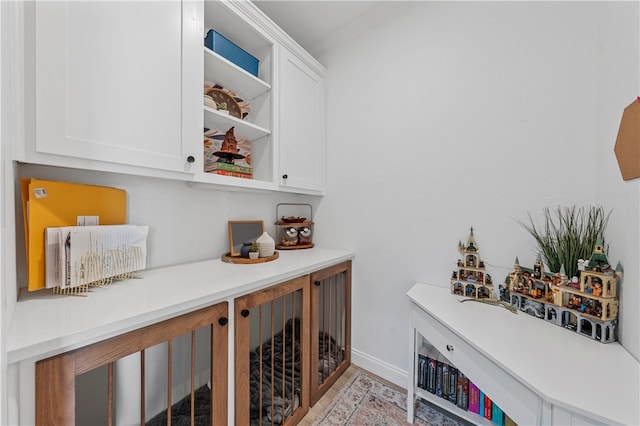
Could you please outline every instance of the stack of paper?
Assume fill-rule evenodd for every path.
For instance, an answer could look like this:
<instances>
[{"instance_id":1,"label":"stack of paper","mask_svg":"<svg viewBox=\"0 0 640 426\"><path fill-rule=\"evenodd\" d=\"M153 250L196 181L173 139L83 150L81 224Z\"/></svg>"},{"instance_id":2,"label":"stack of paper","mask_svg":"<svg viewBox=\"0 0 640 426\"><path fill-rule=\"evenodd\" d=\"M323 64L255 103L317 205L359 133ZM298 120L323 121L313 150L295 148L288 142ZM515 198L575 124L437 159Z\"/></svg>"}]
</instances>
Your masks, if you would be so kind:
<instances>
[{"instance_id":1,"label":"stack of paper","mask_svg":"<svg viewBox=\"0 0 640 426\"><path fill-rule=\"evenodd\" d=\"M146 241L148 233L148 226L120 225L110 226L87 226L53 227L46 229L46 287L64 289L90 285L107 285L114 279L126 279L134 277L136 273L146 269Z\"/></svg>"}]
</instances>

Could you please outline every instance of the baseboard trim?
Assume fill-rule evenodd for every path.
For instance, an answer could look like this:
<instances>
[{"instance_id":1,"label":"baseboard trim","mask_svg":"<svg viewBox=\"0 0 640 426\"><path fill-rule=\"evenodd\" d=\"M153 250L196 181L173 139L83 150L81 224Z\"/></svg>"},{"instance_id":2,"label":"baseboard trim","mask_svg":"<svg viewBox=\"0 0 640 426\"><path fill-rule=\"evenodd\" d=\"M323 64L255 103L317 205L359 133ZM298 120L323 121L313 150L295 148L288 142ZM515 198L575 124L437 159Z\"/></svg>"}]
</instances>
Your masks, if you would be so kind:
<instances>
[{"instance_id":1,"label":"baseboard trim","mask_svg":"<svg viewBox=\"0 0 640 426\"><path fill-rule=\"evenodd\" d=\"M404 389L407 389L408 371L400 369L386 362L369 355L356 349L352 348L351 355L351 360L353 364L378 376Z\"/></svg>"}]
</instances>

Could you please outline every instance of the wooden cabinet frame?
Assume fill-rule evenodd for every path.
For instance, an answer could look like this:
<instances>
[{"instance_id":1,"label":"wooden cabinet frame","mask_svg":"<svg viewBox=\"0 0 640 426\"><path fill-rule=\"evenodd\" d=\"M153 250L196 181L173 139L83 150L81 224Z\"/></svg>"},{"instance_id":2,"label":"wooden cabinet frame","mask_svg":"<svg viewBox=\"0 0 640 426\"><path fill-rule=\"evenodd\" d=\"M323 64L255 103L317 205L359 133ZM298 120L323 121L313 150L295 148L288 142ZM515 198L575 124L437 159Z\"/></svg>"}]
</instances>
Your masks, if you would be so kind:
<instances>
[{"instance_id":1,"label":"wooden cabinet frame","mask_svg":"<svg viewBox=\"0 0 640 426\"><path fill-rule=\"evenodd\" d=\"M310 403L312 407L346 370L351 363L351 262L350 260L331 267L312 273L310 277L311 285L311 346L310 353L312 370L310 376ZM329 307L329 311L343 308L342 312L328 319L330 334L338 334L342 336L343 350L343 360L320 384L318 379L317 368L319 361L319 332L326 329L320 325L320 312L325 305L324 300L328 300L330 304L337 303L339 307Z\"/></svg>"},{"instance_id":2,"label":"wooden cabinet frame","mask_svg":"<svg viewBox=\"0 0 640 426\"><path fill-rule=\"evenodd\" d=\"M108 408L108 424L113 425L113 362L137 352L141 352L150 347L188 333L195 333L196 329L211 325L211 341L210 353L211 361L211 414L212 424L227 424L227 415L228 381L227 377L228 361L228 329L227 324L228 304L224 302L133 331L72 351L40 361L36 363L36 425L75 425L75 392L76 376L105 365L108 365ZM141 424L145 423L145 412L141 409ZM144 386L140 403L144 406ZM144 381L144 368L142 368L140 380Z\"/></svg>"},{"instance_id":3,"label":"wooden cabinet frame","mask_svg":"<svg viewBox=\"0 0 640 426\"><path fill-rule=\"evenodd\" d=\"M234 398L235 423L241 425L250 424L250 388L251 310L272 304L270 310L281 309L274 301L283 299L287 305L285 318L297 317L300 321L296 329L300 334L300 387L297 407L283 424L297 424L308 412L310 405L314 404L350 365L351 359L351 260L315 272L236 298L234 312L234 325L235 392ZM229 381L228 361L229 351L228 303L224 302L145 327L37 362L35 368L35 424L75 425L76 421L76 376L107 365L108 407L108 424L113 425L114 385L114 362L137 352L141 352L141 424L145 423L144 396L144 350L186 334L192 333L192 384L194 375L193 356L195 330L210 326L211 398L211 424L228 424L229 415ZM320 345L318 336L323 332L329 333L338 343L333 347L341 352L341 358L319 384L318 373ZM277 329L284 326L284 320L279 321ZM171 343L167 349L171 359Z\"/></svg>"},{"instance_id":4,"label":"wooden cabinet frame","mask_svg":"<svg viewBox=\"0 0 640 426\"><path fill-rule=\"evenodd\" d=\"M301 291L300 320L300 366L301 374L299 407L294 410L284 423L288 425L297 424L308 411L309 405L309 330L310 290L309 289L309 275L301 277L258 291L236 299L235 304L235 409L235 422L239 425L247 425L251 423L250 412L250 353L252 349L250 339L251 328L250 319L250 310L288 296L298 291Z\"/></svg>"}]
</instances>

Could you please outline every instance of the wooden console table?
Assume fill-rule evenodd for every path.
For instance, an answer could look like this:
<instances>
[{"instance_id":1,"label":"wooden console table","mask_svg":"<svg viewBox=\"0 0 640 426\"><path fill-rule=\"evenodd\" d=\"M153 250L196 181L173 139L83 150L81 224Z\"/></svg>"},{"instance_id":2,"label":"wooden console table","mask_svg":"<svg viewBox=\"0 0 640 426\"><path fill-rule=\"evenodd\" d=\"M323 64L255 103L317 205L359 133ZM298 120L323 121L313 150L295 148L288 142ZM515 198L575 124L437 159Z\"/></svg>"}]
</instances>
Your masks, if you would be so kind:
<instances>
[{"instance_id":1,"label":"wooden console table","mask_svg":"<svg viewBox=\"0 0 640 426\"><path fill-rule=\"evenodd\" d=\"M417 352L424 338L490 397L519 425L580 425L613 424L640 425L640 364L618 343L603 344L521 312L515 314L501 307L475 302L459 303L464 297L451 294L449 288L417 283L408 292L411 310L410 342L413 349L410 354L408 393L408 422L414 422L415 397L420 397L475 423L487 422L474 413L469 413L418 387L416 380Z\"/></svg>"}]
</instances>

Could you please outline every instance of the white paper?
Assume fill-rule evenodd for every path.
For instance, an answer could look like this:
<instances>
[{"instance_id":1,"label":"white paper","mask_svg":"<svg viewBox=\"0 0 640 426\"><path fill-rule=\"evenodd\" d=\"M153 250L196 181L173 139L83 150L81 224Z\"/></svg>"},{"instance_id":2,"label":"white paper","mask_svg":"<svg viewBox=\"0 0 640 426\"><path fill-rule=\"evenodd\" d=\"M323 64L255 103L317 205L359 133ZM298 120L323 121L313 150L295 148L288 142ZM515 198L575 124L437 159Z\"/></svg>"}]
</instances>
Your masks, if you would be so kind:
<instances>
[{"instance_id":1,"label":"white paper","mask_svg":"<svg viewBox=\"0 0 640 426\"><path fill-rule=\"evenodd\" d=\"M47 228L45 234L45 282L46 288L50 288L59 287L61 284L61 271L59 247L60 238L60 234L57 228Z\"/></svg>"},{"instance_id":2,"label":"white paper","mask_svg":"<svg viewBox=\"0 0 640 426\"><path fill-rule=\"evenodd\" d=\"M52 287L59 286L65 288L100 282L110 278L119 278L128 276L132 273L144 270L146 266L146 241L148 234L148 226L120 225L110 225L106 226L76 226L52 228L47 228L47 236L51 244L47 243L47 252L53 257L57 256L57 261L46 262L47 277L51 276L51 280L47 279L47 287L50 281ZM55 243L57 250L49 246Z\"/></svg>"}]
</instances>

